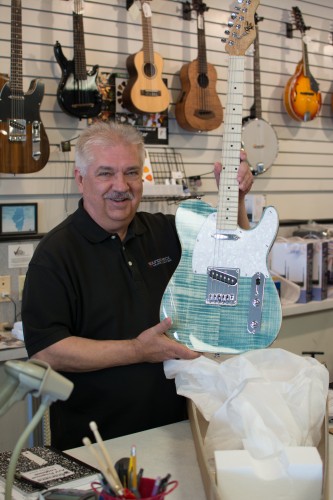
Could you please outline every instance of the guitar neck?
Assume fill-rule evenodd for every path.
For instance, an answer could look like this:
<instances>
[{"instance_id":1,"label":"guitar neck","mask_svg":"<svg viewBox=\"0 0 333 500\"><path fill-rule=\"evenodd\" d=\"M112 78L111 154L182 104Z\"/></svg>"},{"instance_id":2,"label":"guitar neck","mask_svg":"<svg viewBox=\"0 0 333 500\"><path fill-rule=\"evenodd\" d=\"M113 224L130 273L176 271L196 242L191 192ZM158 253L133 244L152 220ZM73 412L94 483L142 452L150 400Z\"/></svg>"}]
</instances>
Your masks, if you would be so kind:
<instances>
[{"instance_id":1,"label":"guitar neck","mask_svg":"<svg viewBox=\"0 0 333 500\"><path fill-rule=\"evenodd\" d=\"M87 78L86 62L85 53L84 31L83 24L82 4L82 0L74 0L73 25L73 34L74 56L75 78L79 80L86 80Z\"/></svg>"},{"instance_id":2,"label":"guitar neck","mask_svg":"<svg viewBox=\"0 0 333 500\"><path fill-rule=\"evenodd\" d=\"M261 94L260 66L259 38L259 30L257 24L256 29L256 37L254 41L254 57L253 61L254 79L254 105L255 117L261 119L262 117Z\"/></svg>"},{"instance_id":3,"label":"guitar neck","mask_svg":"<svg viewBox=\"0 0 333 500\"><path fill-rule=\"evenodd\" d=\"M308 58L308 54L307 45L302 38L302 45L303 63L303 68L304 76L309 77L310 77L309 65Z\"/></svg>"},{"instance_id":4,"label":"guitar neck","mask_svg":"<svg viewBox=\"0 0 333 500\"><path fill-rule=\"evenodd\" d=\"M230 56L229 61L227 101L225 112L224 129L222 151L222 163L223 169L220 177L218 207L217 210L217 229L222 230L236 230L238 221L238 204L239 188L237 178L240 160L242 125L243 90L244 86L244 70L245 60L244 56Z\"/></svg>"},{"instance_id":5,"label":"guitar neck","mask_svg":"<svg viewBox=\"0 0 333 500\"><path fill-rule=\"evenodd\" d=\"M198 58L199 70L199 74L207 74L207 63L206 48L205 33L204 18L203 14L199 13L198 14L197 22L198 32Z\"/></svg>"},{"instance_id":6,"label":"guitar neck","mask_svg":"<svg viewBox=\"0 0 333 500\"><path fill-rule=\"evenodd\" d=\"M12 0L11 7L11 59L10 82L10 88L13 96L23 96L23 88L22 65L22 15L21 0Z\"/></svg>"},{"instance_id":7,"label":"guitar neck","mask_svg":"<svg viewBox=\"0 0 333 500\"><path fill-rule=\"evenodd\" d=\"M141 14L142 20L143 49L144 59L144 64L153 64L154 62L153 42L152 31L151 16L151 12L149 4L145 3L142 6Z\"/></svg>"}]
</instances>

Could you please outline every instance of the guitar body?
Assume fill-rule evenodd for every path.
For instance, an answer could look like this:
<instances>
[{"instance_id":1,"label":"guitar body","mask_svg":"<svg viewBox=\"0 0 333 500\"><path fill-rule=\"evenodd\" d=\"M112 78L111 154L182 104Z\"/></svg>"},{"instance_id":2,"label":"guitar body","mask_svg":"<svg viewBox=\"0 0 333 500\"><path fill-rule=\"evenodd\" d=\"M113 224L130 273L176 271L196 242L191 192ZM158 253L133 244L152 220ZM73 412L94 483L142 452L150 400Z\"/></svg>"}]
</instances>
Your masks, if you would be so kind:
<instances>
[{"instance_id":1,"label":"guitar body","mask_svg":"<svg viewBox=\"0 0 333 500\"><path fill-rule=\"evenodd\" d=\"M98 116L102 109L102 97L99 91L97 82L98 70L97 64L92 68L91 72L87 72L83 79L75 76L75 60L68 60L64 55L60 43L56 42L54 49L54 54L62 72L62 76L58 86L57 94L57 98L59 105L64 112L70 115L81 119Z\"/></svg>"},{"instance_id":2,"label":"guitar body","mask_svg":"<svg viewBox=\"0 0 333 500\"><path fill-rule=\"evenodd\" d=\"M284 93L284 102L285 108L290 117L298 121L311 121L319 114L322 104L321 93L313 89L312 78L304 74L304 68L303 61L300 61L297 66L295 73L287 82Z\"/></svg>"},{"instance_id":3,"label":"guitar body","mask_svg":"<svg viewBox=\"0 0 333 500\"><path fill-rule=\"evenodd\" d=\"M162 79L163 59L159 54L154 52L153 61L145 63L144 54L144 50L132 55L128 56L126 63L127 69L129 76L128 82L123 92L122 97L124 106L130 111L136 113L157 113L165 111L168 107L170 102L170 97L168 89Z\"/></svg>"},{"instance_id":4,"label":"guitar body","mask_svg":"<svg viewBox=\"0 0 333 500\"><path fill-rule=\"evenodd\" d=\"M217 74L215 69L212 64L207 63L207 73L204 74L200 73L199 62L197 59L190 63L183 65L180 72L180 76L182 91L180 98L176 104L175 113L176 119L179 125L186 130L193 131L208 131L216 129L221 125L223 117L223 109L219 98L216 91Z\"/></svg>"},{"instance_id":5,"label":"guitar body","mask_svg":"<svg viewBox=\"0 0 333 500\"><path fill-rule=\"evenodd\" d=\"M268 122L261 118L255 118L244 121L242 136L243 147L247 154L247 160L251 168L252 172L256 175L263 173L273 164L278 152L278 139L275 130Z\"/></svg>"},{"instance_id":6,"label":"guitar body","mask_svg":"<svg viewBox=\"0 0 333 500\"><path fill-rule=\"evenodd\" d=\"M281 306L277 290L267 268L267 255L274 241L278 228L278 218L274 207L267 207L261 220L255 228L250 230L237 229L236 231L226 230L222 232L216 230L216 211L209 205L199 200L187 200L179 205L176 215L176 225L182 247L182 254L180 262L168 285L162 300L160 312L162 319L166 317L172 318L172 326L167 333L171 338L180 342L194 351L220 353L240 353L248 350L267 347L276 339L281 323ZM229 275L236 274L231 270L238 270L237 275L238 285L227 285L223 293L225 300L233 302L235 293L231 288L238 288L237 304L207 303L208 271L210 267L223 269ZM249 325L258 311L252 305L258 272L264 288L260 292L262 297L261 326L256 333L251 333ZM215 292L219 293L219 281ZM220 238L214 238L215 234L220 234ZM222 234L230 238L223 239Z\"/></svg>"},{"instance_id":7,"label":"guitar body","mask_svg":"<svg viewBox=\"0 0 333 500\"><path fill-rule=\"evenodd\" d=\"M49 158L50 151L48 138L40 118L40 107L44 93L44 85L40 80L36 79L32 80L28 92L23 95L19 102L13 105L13 98L9 83L6 79L0 78L0 159L0 172L13 174L24 173L32 173L40 171L46 164Z\"/></svg>"}]
</instances>

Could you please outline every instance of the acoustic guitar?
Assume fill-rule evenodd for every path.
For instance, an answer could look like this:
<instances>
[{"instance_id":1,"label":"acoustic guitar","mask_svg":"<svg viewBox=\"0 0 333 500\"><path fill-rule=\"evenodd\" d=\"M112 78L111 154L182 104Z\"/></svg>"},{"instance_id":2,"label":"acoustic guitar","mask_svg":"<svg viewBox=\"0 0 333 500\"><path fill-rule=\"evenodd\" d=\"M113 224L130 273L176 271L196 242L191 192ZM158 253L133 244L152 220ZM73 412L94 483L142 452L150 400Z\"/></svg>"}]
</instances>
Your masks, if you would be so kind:
<instances>
[{"instance_id":1,"label":"acoustic guitar","mask_svg":"<svg viewBox=\"0 0 333 500\"><path fill-rule=\"evenodd\" d=\"M254 229L244 230L238 226L238 206L239 190L237 177L240 161L245 54L255 36L254 12L259 2L243 0L229 23L232 27L226 46L229 58L227 101L225 113L222 153L223 169L220 178L217 210L200 200L187 200L181 203L176 213L176 225L182 248L181 260L166 289L161 302L160 318L171 317L172 325L166 335L196 351L215 353L238 353L253 349L263 348L271 344L277 336L281 322L281 307L277 290L267 268L267 255L278 231L278 218L276 210L272 207L266 208L260 221Z\"/></svg>"},{"instance_id":2,"label":"acoustic guitar","mask_svg":"<svg viewBox=\"0 0 333 500\"><path fill-rule=\"evenodd\" d=\"M54 53L57 61L61 68L62 76L58 86L57 94L57 98L59 105L64 112L80 119L85 118L89 118L98 116L102 109L102 97L99 91L97 80L98 72L98 65L93 66L92 71L87 71L86 63L83 20L83 11L82 0L74 0L73 23L73 36L74 60L67 60L63 53L61 45L57 40L54 46Z\"/></svg>"},{"instance_id":3,"label":"acoustic guitar","mask_svg":"<svg viewBox=\"0 0 333 500\"><path fill-rule=\"evenodd\" d=\"M130 111L136 113L157 113L165 111L168 107L170 102L170 97L168 89L162 78L163 64L162 56L153 50L152 24L151 23L152 13L150 5L147 0L140 0L141 6L142 31L143 39L143 46L142 50L132 55L128 56L126 63L129 79L124 89L122 97L124 106Z\"/></svg>"},{"instance_id":4,"label":"acoustic guitar","mask_svg":"<svg viewBox=\"0 0 333 500\"><path fill-rule=\"evenodd\" d=\"M32 80L27 93L23 91L22 56L22 11L21 0L11 0L11 63L9 80L0 74L0 173L22 174L38 172L45 166L49 158L50 151L48 138L43 124L40 117L40 108L44 93L44 85L39 78Z\"/></svg>"},{"instance_id":5,"label":"acoustic guitar","mask_svg":"<svg viewBox=\"0 0 333 500\"><path fill-rule=\"evenodd\" d=\"M197 24L198 54L196 59L190 63L183 65L180 72L180 77L182 90L178 101L175 107L175 114L177 122L183 129L191 131L208 131L216 129L221 125L223 117L223 109L220 100L216 91L217 73L215 67L207 61L205 34L204 13L209 8L200 0L196 0L193 5L195 10L197 10Z\"/></svg>"},{"instance_id":6,"label":"acoustic guitar","mask_svg":"<svg viewBox=\"0 0 333 500\"><path fill-rule=\"evenodd\" d=\"M254 176L264 172L273 164L278 152L278 141L276 133L272 125L262 118L261 92L260 69L259 36L259 30L258 23L263 20L263 17L259 17L256 12L255 18L256 26L256 37L254 41L253 73L254 81L254 102L250 110L250 116L243 118L243 126L242 139L244 148L247 154L247 159Z\"/></svg>"},{"instance_id":7,"label":"acoustic guitar","mask_svg":"<svg viewBox=\"0 0 333 500\"><path fill-rule=\"evenodd\" d=\"M309 68L307 44L305 35L307 28L304 23L300 9L293 6L292 11L297 29L301 32L302 38L302 58L297 66L294 75L288 81L285 87L284 96L284 106L289 116L294 120L307 122L313 120L319 113L321 108L322 102L321 94L319 90L319 85L312 75Z\"/></svg>"}]
</instances>

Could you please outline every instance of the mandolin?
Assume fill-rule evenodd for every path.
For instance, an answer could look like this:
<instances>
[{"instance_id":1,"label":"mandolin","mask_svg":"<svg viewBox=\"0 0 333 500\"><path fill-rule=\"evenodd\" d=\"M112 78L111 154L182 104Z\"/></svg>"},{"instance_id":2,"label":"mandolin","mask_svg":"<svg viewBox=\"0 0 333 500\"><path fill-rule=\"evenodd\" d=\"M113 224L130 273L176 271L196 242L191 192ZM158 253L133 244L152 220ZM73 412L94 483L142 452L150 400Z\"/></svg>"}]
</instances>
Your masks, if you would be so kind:
<instances>
[{"instance_id":1,"label":"mandolin","mask_svg":"<svg viewBox=\"0 0 333 500\"><path fill-rule=\"evenodd\" d=\"M294 75L288 81L285 87L284 96L284 105L287 112L291 118L297 121L302 121L306 122L314 119L319 114L322 103L321 94L319 90L319 85L312 75L309 68L307 45L305 34L308 27L305 26L300 9L297 6L292 8L293 15L297 29L301 32L302 38L302 58L297 66Z\"/></svg>"},{"instance_id":2,"label":"mandolin","mask_svg":"<svg viewBox=\"0 0 333 500\"><path fill-rule=\"evenodd\" d=\"M140 0L141 6L141 11L143 42L143 46L142 50L132 55L128 56L126 63L129 78L122 95L123 103L128 110L135 113L157 113L165 111L168 107L170 102L170 97L168 89L162 78L163 60L161 56L153 50L152 26L151 22L152 14L150 5L147 0Z\"/></svg>"},{"instance_id":3,"label":"mandolin","mask_svg":"<svg viewBox=\"0 0 333 500\"><path fill-rule=\"evenodd\" d=\"M247 159L254 176L264 172L273 164L278 152L278 141L276 133L273 127L267 121L262 118L261 93L260 72L259 33L258 23L264 19L258 16L256 12L255 16L256 30L256 37L254 41L253 73L254 79L254 103L250 110L250 116L243 118L243 129L242 136L243 146L247 154Z\"/></svg>"},{"instance_id":4,"label":"mandolin","mask_svg":"<svg viewBox=\"0 0 333 500\"><path fill-rule=\"evenodd\" d=\"M97 82L98 70L98 65L93 66L91 72L87 71L86 64L84 35L83 18L83 9L82 0L74 0L73 23L73 36L74 56L74 60L67 60L63 53L61 45L57 40L54 46L54 53L57 61L61 68L62 76L58 86L57 94L57 98L59 105L64 112L80 119L85 118L96 117L102 111L102 97L99 91Z\"/></svg>"},{"instance_id":5,"label":"mandolin","mask_svg":"<svg viewBox=\"0 0 333 500\"><path fill-rule=\"evenodd\" d=\"M239 190L237 177L240 161L245 54L255 36L254 12L260 0L242 0L228 25L232 26L226 47L229 56L228 83L225 112L222 154L223 169L220 177L217 210L200 200L186 200L179 205L176 214L176 226L182 249L181 260L164 293L160 309L161 318L172 317L172 325L166 335L198 352L234 354L249 350L267 347L276 339L281 323L281 307L278 293L267 267L267 257L278 230L278 218L276 210L272 207L266 208L260 221L255 228L246 231L238 226L238 212Z\"/></svg>"},{"instance_id":6,"label":"mandolin","mask_svg":"<svg viewBox=\"0 0 333 500\"><path fill-rule=\"evenodd\" d=\"M40 108L44 93L44 85L39 78L32 80L26 94L23 90L22 55L22 11L21 0L12 0L11 5L11 57L10 76L8 80L4 75L0 75L0 173L20 174L33 173L41 170L47 163L50 151L48 138L43 124L40 118Z\"/></svg>"},{"instance_id":7,"label":"mandolin","mask_svg":"<svg viewBox=\"0 0 333 500\"><path fill-rule=\"evenodd\" d=\"M221 125L223 117L223 109L219 98L216 91L217 72L214 66L207 62L205 35L204 13L209 8L200 0L195 0L194 7L197 11L197 24L198 54L196 59L190 63L183 65L180 72L180 77L182 90L178 101L175 107L175 114L177 122L183 129L191 131L208 131L216 129Z\"/></svg>"}]
</instances>

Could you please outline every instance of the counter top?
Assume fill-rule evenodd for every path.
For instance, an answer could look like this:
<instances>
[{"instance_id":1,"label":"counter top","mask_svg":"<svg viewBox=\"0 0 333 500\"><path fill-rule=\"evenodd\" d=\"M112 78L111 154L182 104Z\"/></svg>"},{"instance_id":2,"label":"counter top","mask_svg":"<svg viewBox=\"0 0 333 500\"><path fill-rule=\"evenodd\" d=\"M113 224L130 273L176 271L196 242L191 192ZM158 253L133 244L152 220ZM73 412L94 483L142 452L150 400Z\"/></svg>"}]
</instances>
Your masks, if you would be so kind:
<instances>
[{"instance_id":1,"label":"counter top","mask_svg":"<svg viewBox=\"0 0 333 500\"><path fill-rule=\"evenodd\" d=\"M12 335L10 331L0 330L0 362L4 362L8 360L15 359L24 359L28 357L23 341L17 339Z\"/></svg>"}]
</instances>

